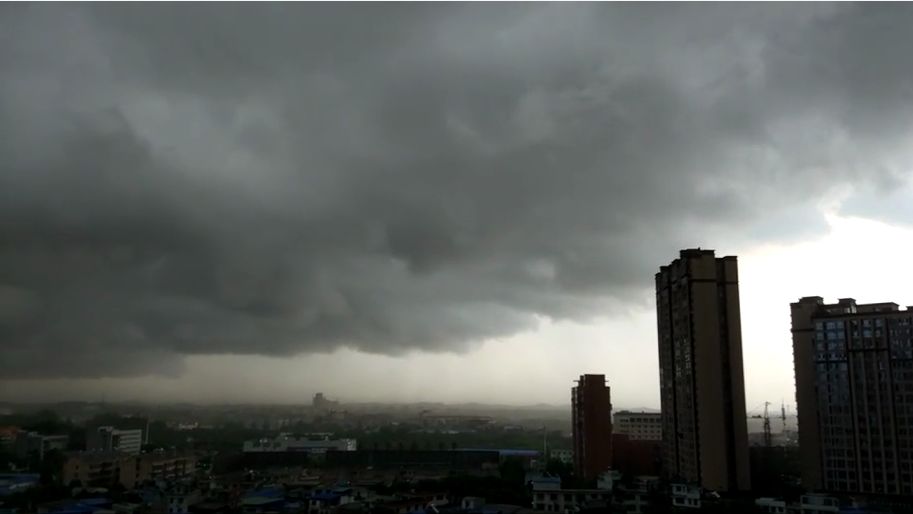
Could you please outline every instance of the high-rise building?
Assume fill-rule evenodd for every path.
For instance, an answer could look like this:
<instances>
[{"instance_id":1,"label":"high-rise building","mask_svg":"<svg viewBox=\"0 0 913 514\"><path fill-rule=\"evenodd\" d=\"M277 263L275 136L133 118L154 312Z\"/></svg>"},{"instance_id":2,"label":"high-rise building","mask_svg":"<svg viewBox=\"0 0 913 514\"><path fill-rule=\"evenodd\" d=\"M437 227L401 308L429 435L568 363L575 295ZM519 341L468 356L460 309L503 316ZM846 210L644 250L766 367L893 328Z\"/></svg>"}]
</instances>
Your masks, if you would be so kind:
<instances>
[{"instance_id":1,"label":"high-rise building","mask_svg":"<svg viewBox=\"0 0 913 514\"><path fill-rule=\"evenodd\" d=\"M575 471L577 475L587 479L593 479L609 469L612 461L611 448L612 429L610 388L606 384L604 375L587 374L580 376L577 386L572 388L572 419Z\"/></svg>"},{"instance_id":2,"label":"high-rise building","mask_svg":"<svg viewBox=\"0 0 913 514\"><path fill-rule=\"evenodd\" d=\"M656 273L656 287L662 415L663 467L668 479L717 491L748 490L750 484L741 338L737 259L733 256L716 258L713 250L690 249L680 251L680 257Z\"/></svg>"},{"instance_id":3,"label":"high-rise building","mask_svg":"<svg viewBox=\"0 0 913 514\"><path fill-rule=\"evenodd\" d=\"M807 488L838 492L913 495L913 306L901 311L896 303L857 304L853 298L841 299L835 304L825 304L821 297L805 297L791 305L793 344L803 485Z\"/></svg>"}]
</instances>

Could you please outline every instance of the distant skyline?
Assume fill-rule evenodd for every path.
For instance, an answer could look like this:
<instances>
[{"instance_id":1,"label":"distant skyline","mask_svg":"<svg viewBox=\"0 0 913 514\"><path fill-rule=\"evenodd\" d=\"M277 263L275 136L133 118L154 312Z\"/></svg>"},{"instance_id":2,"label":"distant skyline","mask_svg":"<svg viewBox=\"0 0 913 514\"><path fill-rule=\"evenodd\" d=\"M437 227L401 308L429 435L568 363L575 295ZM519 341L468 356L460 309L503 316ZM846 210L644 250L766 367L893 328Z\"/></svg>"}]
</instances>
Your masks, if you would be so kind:
<instances>
[{"instance_id":1,"label":"distant skyline","mask_svg":"<svg viewBox=\"0 0 913 514\"><path fill-rule=\"evenodd\" d=\"M0 6L0 216L0 401L76 400L307 403L315 391L345 401L423 401L569 405L572 380L583 373L606 374L616 407L659 407L659 394L653 274L685 248L702 247L739 258L747 409L782 400L795 407L788 303L809 295L913 305L913 276L905 273L913 252L913 110L909 97L913 76L906 53L913 44L913 6L902 4L258 4L7 4Z\"/></svg>"}]
</instances>

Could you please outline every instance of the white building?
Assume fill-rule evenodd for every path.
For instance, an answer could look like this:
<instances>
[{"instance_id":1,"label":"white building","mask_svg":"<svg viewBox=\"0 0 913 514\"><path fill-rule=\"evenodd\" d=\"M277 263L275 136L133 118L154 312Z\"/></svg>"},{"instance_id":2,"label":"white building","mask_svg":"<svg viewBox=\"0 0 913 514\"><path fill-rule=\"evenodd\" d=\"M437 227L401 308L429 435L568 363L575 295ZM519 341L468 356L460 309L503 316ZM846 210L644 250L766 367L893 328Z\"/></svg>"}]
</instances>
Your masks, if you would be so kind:
<instances>
[{"instance_id":1,"label":"white building","mask_svg":"<svg viewBox=\"0 0 913 514\"><path fill-rule=\"evenodd\" d=\"M357 439L332 439L326 438L320 439L310 438L306 436L297 437L290 434L281 434L275 438L264 438L255 440L245 441L243 447L243 453L270 453L301 452L311 454L321 454L331 450L340 451L355 451L357 447Z\"/></svg>"},{"instance_id":2,"label":"white building","mask_svg":"<svg viewBox=\"0 0 913 514\"><path fill-rule=\"evenodd\" d=\"M763 497L755 500L755 504L760 512L775 514L785 514L787 511L787 504L785 500Z\"/></svg>"},{"instance_id":3,"label":"white building","mask_svg":"<svg viewBox=\"0 0 913 514\"><path fill-rule=\"evenodd\" d=\"M837 498L822 494L808 494L801 496L800 501L801 510L802 514L836 513L840 511L839 502Z\"/></svg>"},{"instance_id":4,"label":"white building","mask_svg":"<svg viewBox=\"0 0 913 514\"><path fill-rule=\"evenodd\" d=\"M143 431L140 429L131 429L123 430L108 426L97 427L96 431L90 431L87 437L87 450L94 451L115 451L131 455L139 455L143 442Z\"/></svg>"},{"instance_id":5,"label":"white building","mask_svg":"<svg viewBox=\"0 0 913 514\"><path fill-rule=\"evenodd\" d=\"M661 413L620 411L614 414L613 419L613 433L627 435L630 440L645 440L658 441L662 440L662 422Z\"/></svg>"},{"instance_id":6,"label":"white building","mask_svg":"<svg viewBox=\"0 0 913 514\"><path fill-rule=\"evenodd\" d=\"M674 508L695 509L700 509L702 505L701 500L701 490L699 487L683 484L671 484L671 490L672 504Z\"/></svg>"},{"instance_id":7,"label":"white building","mask_svg":"<svg viewBox=\"0 0 913 514\"><path fill-rule=\"evenodd\" d=\"M553 477L544 476L530 481L533 491L532 509L537 510L565 514L576 512L584 507L596 504L608 505L612 500L612 489L614 482L621 476L616 472L609 471L601 475L597 481L598 489L562 489L560 485L560 479L556 482Z\"/></svg>"}]
</instances>

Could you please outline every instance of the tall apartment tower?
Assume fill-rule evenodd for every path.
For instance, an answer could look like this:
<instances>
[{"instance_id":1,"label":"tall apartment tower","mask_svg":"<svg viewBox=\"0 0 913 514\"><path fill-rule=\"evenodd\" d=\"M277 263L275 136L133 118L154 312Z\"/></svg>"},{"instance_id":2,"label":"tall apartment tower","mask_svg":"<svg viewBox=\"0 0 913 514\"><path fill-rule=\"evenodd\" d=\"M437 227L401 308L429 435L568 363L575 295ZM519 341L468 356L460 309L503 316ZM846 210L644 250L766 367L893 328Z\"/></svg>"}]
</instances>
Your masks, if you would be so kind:
<instances>
[{"instance_id":1,"label":"tall apartment tower","mask_svg":"<svg viewBox=\"0 0 913 514\"><path fill-rule=\"evenodd\" d=\"M741 339L737 259L733 256L716 258L713 250L689 249L680 251L680 257L656 273L656 287L662 418L663 466L667 478L717 491L749 490L750 486L749 463Z\"/></svg>"},{"instance_id":2,"label":"tall apartment tower","mask_svg":"<svg viewBox=\"0 0 913 514\"><path fill-rule=\"evenodd\" d=\"M841 299L835 304L824 304L822 297L805 297L791 305L792 329L803 487L836 492L913 495L913 306L901 311L896 303L857 304L853 298Z\"/></svg>"},{"instance_id":3,"label":"tall apartment tower","mask_svg":"<svg viewBox=\"0 0 913 514\"><path fill-rule=\"evenodd\" d=\"M611 445L612 433L610 389L606 384L604 375L587 374L580 376L577 386L572 388L572 419L575 473L586 479L593 479L611 467Z\"/></svg>"}]
</instances>

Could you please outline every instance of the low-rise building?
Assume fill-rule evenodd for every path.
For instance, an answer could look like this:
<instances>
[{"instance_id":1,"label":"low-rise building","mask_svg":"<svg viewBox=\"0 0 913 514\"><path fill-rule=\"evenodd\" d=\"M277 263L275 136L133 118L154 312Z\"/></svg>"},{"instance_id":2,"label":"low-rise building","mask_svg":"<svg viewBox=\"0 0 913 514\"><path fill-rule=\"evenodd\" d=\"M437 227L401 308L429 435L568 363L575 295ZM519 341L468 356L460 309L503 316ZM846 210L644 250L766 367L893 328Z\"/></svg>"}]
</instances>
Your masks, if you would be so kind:
<instances>
[{"instance_id":1,"label":"low-rise building","mask_svg":"<svg viewBox=\"0 0 913 514\"><path fill-rule=\"evenodd\" d=\"M130 466L131 460L130 456L117 452L106 451L108 452L99 451L87 452L72 452L67 454L63 464L62 475L62 484L69 485L75 481L84 486L108 486L120 481L122 467Z\"/></svg>"},{"instance_id":2,"label":"low-rise building","mask_svg":"<svg viewBox=\"0 0 913 514\"><path fill-rule=\"evenodd\" d=\"M643 412L619 411L614 414L613 418L613 434L619 434L626 435L631 440L638 441L636 440L662 441L662 420L661 413L655 412Z\"/></svg>"},{"instance_id":3,"label":"low-rise building","mask_svg":"<svg viewBox=\"0 0 913 514\"><path fill-rule=\"evenodd\" d=\"M192 475L196 466L196 459L192 454L175 451L156 450L157 451L136 455L128 455L120 452L108 451L94 451L72 452L67 455L63 465L62 480L65 485L77 481L86 486L108 486L118 483L128 489L132 489L148 481L177 479Z\"/></svg>"},{"instance_id":4,"label":"low-rise building","mask_svg":"<svg viewBox=\"0 0 913 514\"><path fill-rule=\"evenodd\" d=\"M783 514L787 513L787 503L785 500L772 498L763 497L755 500L755 505L760 512L772 514Z\"/></svg>"},{"instance_id":5,"label":"low-rise building","mask_svg":"<svg viewBox=\"0 0 913 514\"><path fill-rule=\"evenodd\" d=\"M560 480L556 481L554 477L544 476L533 479L529 482L533 490L532 509L541 511L565 514L576 512L591 506L598 505L604 506L612 501L613 486L618 474L611 472L607 472L598 477L596 489L565 489L561 487Z\"/></svg>"},{"instance_id":6,"label":"low-rise building","mask_svg":"<svg viewBox=\"0 0 913 514\"><path fill-rule=\"evenodd\" d=\"M700 487L687 484L675 483L670 486L672 506L678 509L692 509L699 510L702 506L702 491Z\"/></svg>"},{"instance_id":7,"label":"low-rise building","mask_svg":"<svg viewBox=\"0 0 913 514\"><path fill-rule=\"evenodd\" d=\"M324 454L329 451L355 451L357 447L357 439L342 439L314 438L306 436L295 436L291 434L285 433L273 438L263 438L243 442L243 453L283 453L290 452L314 454Z\"/></svg>"},{"instance_id":8,"label":"low-rise building","mask_svg":"<svg viewBox=\"0 0 913 514\"><path fill-rule=\"evenodd\" d=\"M823 494L807 494L801 496L800 501L801 514L836 513L840 511L840 503L838 498Z\"/></svg>"},{"instance_id":9,"label":"low-rise building","mask_svg":"<svg viewBox=\"0 0 913 514\"><path fill-rule=\"evenodd\" d=\"M121 483L126 487L131 488L150 480L172 480L190 476L196 471L197 458L191 453L174 450L160 450L144 453L135 457L132 468L122 468L121 475Z\"/></svg>"}]
</instances>

